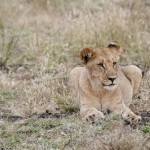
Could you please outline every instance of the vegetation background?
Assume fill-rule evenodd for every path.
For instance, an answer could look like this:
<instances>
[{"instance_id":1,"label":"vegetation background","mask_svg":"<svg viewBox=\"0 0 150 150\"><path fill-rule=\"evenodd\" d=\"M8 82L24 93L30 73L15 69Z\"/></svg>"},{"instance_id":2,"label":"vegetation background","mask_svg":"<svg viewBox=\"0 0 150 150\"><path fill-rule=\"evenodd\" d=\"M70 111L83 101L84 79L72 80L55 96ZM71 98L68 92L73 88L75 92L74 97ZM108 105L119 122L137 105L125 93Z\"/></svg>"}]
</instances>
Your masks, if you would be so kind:
<instances>
[{"instance_id":1,"label":"vegetation background","mask_svg":"<svg viewBox=\"0 0 150 150\"><path fill-rule=\"evenodd\" d=\"M12 149L17 150L56 150L92 150L150 150L150 0L54 0L0 0L0 150L8 150ZM100 125L90 125L82 122L79 115L79 109L71 95L68 85L68 75L71 69L82 64L78 56L79 50L84 47L105 47L111 40L117 40L123 46L123 54L119 64L125 65L128 64L135 64L144 69L145 73L139 93L133 98L134 100L131 105L131 109L138 114L142 115L143 119L140 125L135 129L124 125L119 116L108 116L106 120Z\"/></svg>"}]
</instances>

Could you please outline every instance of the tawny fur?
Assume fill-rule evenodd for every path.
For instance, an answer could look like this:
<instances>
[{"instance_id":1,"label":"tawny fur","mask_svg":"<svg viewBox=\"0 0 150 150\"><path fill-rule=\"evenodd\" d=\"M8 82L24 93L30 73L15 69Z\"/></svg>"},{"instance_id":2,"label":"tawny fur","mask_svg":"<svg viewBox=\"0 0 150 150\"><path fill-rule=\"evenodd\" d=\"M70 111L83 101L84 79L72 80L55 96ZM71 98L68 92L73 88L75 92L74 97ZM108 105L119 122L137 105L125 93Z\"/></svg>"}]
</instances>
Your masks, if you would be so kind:
<instances>
[{"instance_id":1,"label":"tawny fur","mask_svg":"<svg viewBox=\"0 0 150 150\"><path fill-rule=\"evenodd\" d=\"M80 112L82 119L88 122L93 123L97 123L102 121L105 117L104 112L110 112L118 114L121 114L123 119L130 123L130 124L135 125L139 123L142 117L136 115L129 109L129 105L132 101L133 95L137 93L139 88L142 77L142 73L140 69L134 65L130 65L125 67L123 67L115 63L118 61L121 54L122 50L117 42L111 42L107 48L101 48L95 49L85 48L80 51L80 57L84 63L84 67L77 67L72 70L70 74L70 85L71 85L74 97L79 100L80 108Z\"/></svg>"}]
</instances>

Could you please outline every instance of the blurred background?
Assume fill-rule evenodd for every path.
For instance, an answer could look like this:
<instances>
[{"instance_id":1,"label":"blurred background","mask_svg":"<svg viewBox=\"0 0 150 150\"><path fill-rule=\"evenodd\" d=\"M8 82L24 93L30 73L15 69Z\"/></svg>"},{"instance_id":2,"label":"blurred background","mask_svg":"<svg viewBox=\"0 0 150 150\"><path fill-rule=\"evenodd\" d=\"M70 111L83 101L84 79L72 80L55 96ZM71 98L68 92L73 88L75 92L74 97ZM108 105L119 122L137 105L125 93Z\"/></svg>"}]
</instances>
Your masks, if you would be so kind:
<instances>
[{"instance_id":1,"label":"blurred background","mask_svg":"<svg viewBox=\"0 0 150 150\"><path fill-rule=\"evenodd\" d=\"M109 42L115 40L119 42L123 49L123 53L120 62L121 65L132 64L137 65L148 72L143 80L139 94L135 97L132 106L133 110L145 115L147 118L146 122L149 120L150 96L150 2L149 0L0 0L0 129L0 149L79 149L102 149L101 145L113 146L113 149L116 149L122 145L121 150L134 148L137 150L145 142L147 146L146 140L147 134L143 137L143 133L150 133L150 124L142 124L137 132L126 131L122 134L122 126L118 125L118 120L113 118L109 119L102 126L102 128L83 124L78 114L79 110L70 94L68 86L68 77L70 70L77 66L82 64L79 58L79 50L84 47L106 47ZM100 132L107 140L99 144L101 137ZM111 145L111 137L117 141L116 145ZM105 130L109 132L106 135L101 133ZM124 135L120 138L115 134ZM93 138L99 139L93 142ZM112 129L118 130L114 133ZM115 120L113 124L111 120Z\"/></svg>"},{"instance_id":2,"label":"blurred background","mask_svg":"<svg viewBox=\"0 0 150 150\"><path fill-rule=\"evenodd\" d=\"M57 64L62 62L66 62L68 51L71 53L77 53L81 47L88 46L94 47L101 46L105 46L112 40L117 40L123 47L125 53L129 53L135 64L141 63L146 67L150 63L147 55L150 50L150 44L149 40L150 34L149 32L150 28L150 0L130 0L126 1L122 0L73 0L7 0L1 0L0 8L1 52L1 59L0 64L14 65L19 64L33 63L40 61L39 59L42 57L54 59ZM55 60L55 53L59 57ZM61 51L61 55L57 54ZM128 61L127 57L124 61Z\"/></svg>"}]
</instances>

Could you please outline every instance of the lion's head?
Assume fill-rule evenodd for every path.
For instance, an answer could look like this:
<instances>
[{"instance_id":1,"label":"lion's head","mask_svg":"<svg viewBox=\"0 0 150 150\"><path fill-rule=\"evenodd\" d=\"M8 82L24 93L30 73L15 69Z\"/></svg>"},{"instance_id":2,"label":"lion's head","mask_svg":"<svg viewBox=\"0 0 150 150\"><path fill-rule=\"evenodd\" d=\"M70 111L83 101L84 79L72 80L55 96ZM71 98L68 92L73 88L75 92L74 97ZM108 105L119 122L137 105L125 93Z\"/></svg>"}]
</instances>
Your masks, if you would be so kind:
<instances>
[{"instance_id":1,"label":"lion's head","mask_svg":"<svg viewBox=\"0 0 150 150\"><path fill-rule=\"evenodd\" d=\"M84 63L86 68L87 68L89 76L93 84L104 88L110 90L112 90L116 88L119 82L118 80L118 76L117 72L118 68L117 62L122 51L119 44L115 41L110 43L107 48L99 48L95 49L87 48L83 48L80 52L80 56Z\"/></svg>"}]
</instances>

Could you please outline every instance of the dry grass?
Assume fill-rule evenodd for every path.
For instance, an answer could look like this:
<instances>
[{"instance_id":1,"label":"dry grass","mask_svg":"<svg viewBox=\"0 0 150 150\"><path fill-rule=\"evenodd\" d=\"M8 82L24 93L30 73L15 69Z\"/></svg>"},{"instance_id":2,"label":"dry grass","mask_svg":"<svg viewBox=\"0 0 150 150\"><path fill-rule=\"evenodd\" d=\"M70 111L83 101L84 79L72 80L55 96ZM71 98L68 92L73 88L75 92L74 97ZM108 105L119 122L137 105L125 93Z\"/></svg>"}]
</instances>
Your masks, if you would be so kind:
<instances>
[{"instance_id":1,"label":"dry grass","mask_svg":"<svg viewBox=\"0 0 150 150\"><path fill-rule=\"evenodd\" d=\"M108 118L101 126L86 125L80 121L77 107L71 96L67 85L68 75L71 69L81 63L78 57L78 52L81 48L90 46L91 47L106 46L109 41L114 40L118 40L124 49L124 53L120 62L122 64L135 64L147 70L141 86L140 91L134 99L132 107L137 113L141 113L148 123L150 109L150 57L150 44L149 40L150 36L150 2L147 0L129 0L131 1L117 0L108 1L102 0L54 0L12 0L10 5L9 0L0 0L0 65L1 63L0 77L0 149L82 149L122 150L135 149L150 149L150 125L149 123L139 125L138 129L133 129L124 126L120 119L113 117Z\"/></svg>"}]
</instances>

